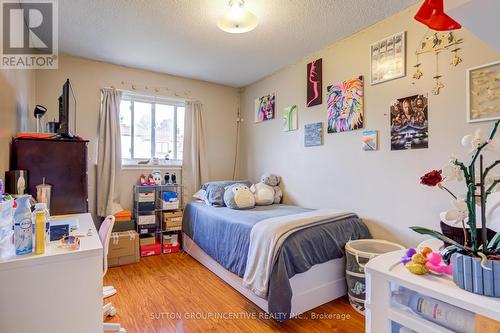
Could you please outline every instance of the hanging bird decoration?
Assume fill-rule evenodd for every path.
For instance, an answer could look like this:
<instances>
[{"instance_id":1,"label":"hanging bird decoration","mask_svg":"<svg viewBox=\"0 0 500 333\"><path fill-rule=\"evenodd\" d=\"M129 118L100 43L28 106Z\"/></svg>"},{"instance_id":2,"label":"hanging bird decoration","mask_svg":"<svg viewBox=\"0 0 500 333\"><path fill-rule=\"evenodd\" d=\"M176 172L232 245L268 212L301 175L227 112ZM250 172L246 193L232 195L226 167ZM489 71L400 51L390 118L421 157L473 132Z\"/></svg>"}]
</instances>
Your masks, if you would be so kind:
<instances>
[{"instance_id":1,"label":"hanging bird decoration","mask_svg":"<svg viewBox=\"0 0 500 333\"><path fill-rule=\"evenodd\" d=\"M438 95L440 94L440 90L446 86L440 81L441 75L438 75L433 77L435 80L435 84L432 90L433 95Z\"/></svg>"},{"instance_id":2,"label":"hanging bird decoration","mask_svg":"<svg viewBox=\"0 0 500 333\"><path fill-rule=\"evenodd\" d=\"M419 63L413 66L416 68L415 74L414 72L413 77L415 80L419 80L423 75L423 73L420 69L421 64Z\"/></svg>"},{"instance_id":3,"label":"hanging bird decoration","mask_svg":"<svg viewBox=\"0 0 500 333\"><path fill-rule=\"evenodd\" d=\"M453 57L450 64L456 67L457 66L463 61L461 57L458 54L458 50L459 52L460 48L457 48L451 51L453 53Z\"/></svg>"}]
</instances>

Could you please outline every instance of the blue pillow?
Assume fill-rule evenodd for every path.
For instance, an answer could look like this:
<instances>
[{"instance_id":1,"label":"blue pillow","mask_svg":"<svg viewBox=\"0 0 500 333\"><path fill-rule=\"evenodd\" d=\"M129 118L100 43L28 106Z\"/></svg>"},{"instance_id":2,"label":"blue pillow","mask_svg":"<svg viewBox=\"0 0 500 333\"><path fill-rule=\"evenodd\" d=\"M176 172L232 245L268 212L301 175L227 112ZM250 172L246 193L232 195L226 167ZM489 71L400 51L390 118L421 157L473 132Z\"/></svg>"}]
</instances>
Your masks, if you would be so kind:
<instances>
[{"instance_id":1,"label":"blue pillow","mask_svg":"<svg viewBox=\"0 0 500 333\"><path fill-rule=\"evenodd\" d=\"M210 205L219 206L225 206L224 199L224 194L226 187L235 184L243 184L250 187L252 183L247 180L228 180L226 181L219 181L209 182L202 185L202 189L206 191L206 196L207 200Z\"/></svg>"}]
</instances>

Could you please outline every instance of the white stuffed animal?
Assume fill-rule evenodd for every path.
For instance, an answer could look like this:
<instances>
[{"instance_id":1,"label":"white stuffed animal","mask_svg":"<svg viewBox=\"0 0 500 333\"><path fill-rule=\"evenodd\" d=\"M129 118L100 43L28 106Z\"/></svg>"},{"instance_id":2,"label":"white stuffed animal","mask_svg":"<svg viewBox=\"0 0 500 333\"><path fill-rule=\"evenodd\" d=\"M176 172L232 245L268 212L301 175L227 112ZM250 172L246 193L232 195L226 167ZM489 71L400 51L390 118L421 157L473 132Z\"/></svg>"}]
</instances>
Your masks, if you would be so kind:
<instances>
[{"instance_id":1,"label":"white stuffed animal","mask_svg":"<svg viewBox=\"0 0 500 333\"><path fill-rule=\"evenodd\" d=\"M280 187L278 186L281 180L281 177L277 175L271 174L263 174L261 178L261 183L265 184L271 187L272 187L273 191L274 191L273 198L273 204L277 204L281 203L283 195L283 193Z\"/></svg>"},{"instance_id":2,"label":"white stuffed animal","mask_svg":"<svg viewBox=\"0 0 500 333\"><path fill-rule=\"evenodd\" d=\"M263 183L256 183L258 184L253 184L250 189L254 195L255 199L255 204L261 206L270 205L274 203L274 197L275 193L274 189L270 186Z\"/></svg>"}]
</instances>

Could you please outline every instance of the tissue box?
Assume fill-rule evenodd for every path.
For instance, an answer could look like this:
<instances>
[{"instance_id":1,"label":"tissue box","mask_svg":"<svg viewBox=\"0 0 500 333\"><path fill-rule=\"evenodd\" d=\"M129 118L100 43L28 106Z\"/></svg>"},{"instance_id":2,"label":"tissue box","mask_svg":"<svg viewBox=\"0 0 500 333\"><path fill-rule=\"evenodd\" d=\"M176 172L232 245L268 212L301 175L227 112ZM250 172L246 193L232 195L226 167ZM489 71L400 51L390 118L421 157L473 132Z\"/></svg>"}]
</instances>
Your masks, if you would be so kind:
<instances>
[{"instance_id":1,"label":"tissue box","mask_svg":"<svg viewBox=\"0 0 500 333\"><path fill-rule=\"evenodd\" d=\"M122 232L113 232L110 239L108 255L108 266L111 267L120 266L139 262L139 235L134 231L126 231Z\"/></svg>"}]
</instances>

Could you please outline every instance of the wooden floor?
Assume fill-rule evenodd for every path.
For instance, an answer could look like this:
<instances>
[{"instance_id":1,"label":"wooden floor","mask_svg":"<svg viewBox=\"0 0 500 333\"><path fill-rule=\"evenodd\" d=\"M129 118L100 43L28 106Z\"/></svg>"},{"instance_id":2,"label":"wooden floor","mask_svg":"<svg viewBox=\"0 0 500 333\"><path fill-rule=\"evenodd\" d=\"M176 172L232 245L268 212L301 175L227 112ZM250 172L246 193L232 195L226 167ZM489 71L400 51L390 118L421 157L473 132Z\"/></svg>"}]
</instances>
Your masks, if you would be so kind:
<instances>
[{"instance_id":1,"label":"wooden floor","mask_svg":"<svg viewBox=\"0 0 500 333\"><path fill-rule=\"evenodd\" d=\"M281 324L267 318L264 312L187 254L179 253L141 258L141 263L114 268L110 268L105 278L105 285L113 285L119 293L105 300L114 303L118 314L108 322L119 322L126 328L128 333L207 332L314 332L359 333L364 332L364 318L352 309L346 298L333 301L303 314L301 319L293 319Z\"/></svg>"}]
</instances>

